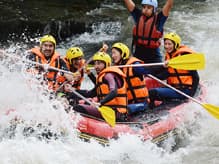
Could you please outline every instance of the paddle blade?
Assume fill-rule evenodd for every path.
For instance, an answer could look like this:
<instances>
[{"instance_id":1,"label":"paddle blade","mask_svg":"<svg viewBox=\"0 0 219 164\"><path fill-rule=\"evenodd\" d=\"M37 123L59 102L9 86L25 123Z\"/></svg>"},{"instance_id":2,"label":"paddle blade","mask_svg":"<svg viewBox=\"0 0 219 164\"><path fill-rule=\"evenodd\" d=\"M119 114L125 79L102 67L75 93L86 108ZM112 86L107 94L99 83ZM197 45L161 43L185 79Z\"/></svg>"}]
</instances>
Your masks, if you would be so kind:
<instances>
[{"instance_id":1,"label":"paddle blade","mask_svg":"<svg viewBox=\"0 0 219 164\"><path fill-rule=\"evenodd\" d=\"M205 59L204 54L201 54L195 53L193 54L188 54L176 57L170 60L169 59L168 66L170 67L178 69L189 70L195 70L204 69L205 67Z\"/></svg>"},{"instance_id":2,"label":"paddle blade","mask_svg":"<svg viewBox=\"0 0 219 164\"><path fill-rule=\"evenodd\" d=\"M111 108L107 106L102 106L98 108L98 110L101 114L103 118L104 118L107 123L113 127L115 126L116 120L115 115L115 111Z\"/></svg>"},{"instance_id":3,"label":"paddle blade","mask_svg":"<svg viewBox=\"0 0 219 164\"><path fill-rule=\"evenodd\" d=\"M215 106L211 104L202 104L203 107L212 115L216 118L219 119L219 107Z\"/></svg>"}]
</instances>

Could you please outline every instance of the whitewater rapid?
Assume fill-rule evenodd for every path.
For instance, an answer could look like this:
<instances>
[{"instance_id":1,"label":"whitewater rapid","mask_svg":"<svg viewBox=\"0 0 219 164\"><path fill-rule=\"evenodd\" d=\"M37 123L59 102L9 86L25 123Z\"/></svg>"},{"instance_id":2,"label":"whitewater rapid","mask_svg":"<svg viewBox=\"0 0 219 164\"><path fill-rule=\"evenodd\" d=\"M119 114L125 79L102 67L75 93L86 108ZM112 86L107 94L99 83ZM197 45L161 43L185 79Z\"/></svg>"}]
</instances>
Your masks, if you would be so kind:
<instances>
[{"instance_id":1,"label":"whitewater rapid","mask_svg":"<svg viewBox=\"0 0 219 164\"><path fill-rule=\"evenodd\" d=\"M158 147L149 141L143 143L138 137L126 135L120 137L120 139L110 141L110 146L104 147L93 140L91 143L81 141L77 136L77 130L74 129L76 122L72 122L70 115L66 114L62 102L55 100L51 100L39 90L40 86L36 83L30 87L27 76L23 71L23 62L19 61L15 62L8 58L1 61L0 70L0 86L1 90L0 97L0 164L59 164L63 163L68 164L76 163L87 164L120 164L124 163L129 164L137 163L170 164L192 164L219 163L219 159L218 155L219 151L218 145L219 137L219 122L214 118L204 109L200 105L193 103L188 106L188 110L194 110L201 113L200 118L196 120L188 111L188 117L191 121L191 124L178 127L185 132L181 134L184 142L184 146L173 152L169 149L176 143L172 138L166 141L165 149ZM218 95L219 89L218 85L219 77L218 66L219 56L217 55L219 42L219 18L218 1L211 0L203 2L195 2L176 4L170 16L165 29L167 32L174 31L180 34L184 44L188 45L198 52L205 54L206 60L206 69L198 71L202 80L207 89L207 97L206 102L219 106ZM120 22L110 22L107 24L101 23L94 26L94 32L90 33L85 33L60 44L57 50L63 54L68 47L72 45L83 45L95 41L95 43L110 42L121 39L117 37L117 34L131 27L126 27ZM49 124L49 128L58 133L65 131L65 136L58 139L46 140L39 140L34 136L26 137L22 135L22 128L26 125L30 124L36 127L39 122ZM9 126L9 121L16 116L25 119L18 127L13 138L6 136L4 137L5 127ZM126 10L120 3L119 7L115 11L121 11L127 25L131 23L127 15ZM104 4L101 11L97 9L87 14L95 14L107 10L114 10L111 4ZM10 53L19 48L17 44L14 44L4 49ZM87 79L83 84L84 88L93 86ZM17 109L6 116L5 112L9 109ZM26 47L25 43L20 43L19 47ZM108 27L112 32L106 33ZM128 44L131 39L126 39ZM126 36L130 36L128 32Z\"/></svg>"}]
</instances>

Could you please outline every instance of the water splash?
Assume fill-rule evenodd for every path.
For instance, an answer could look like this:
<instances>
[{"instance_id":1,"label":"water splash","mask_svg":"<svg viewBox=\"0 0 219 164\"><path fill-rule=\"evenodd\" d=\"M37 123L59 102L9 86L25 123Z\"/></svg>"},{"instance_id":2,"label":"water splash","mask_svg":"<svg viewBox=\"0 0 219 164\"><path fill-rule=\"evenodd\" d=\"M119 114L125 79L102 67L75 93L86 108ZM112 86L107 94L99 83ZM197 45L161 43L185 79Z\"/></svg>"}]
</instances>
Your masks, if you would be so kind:
<instances>
[{"instance_id":1,"label":"water splash","mask_svg":"<svg viewBox=\"0 0 219 164\"><path fill-rule=\"evenodd\" d=\"M211 117L206 110L194 103L190 104L187 108L189 124L184 124L179 127L181 134L181 140L184 141L183 145L173 152L169 150L175 143L174 139L170 138L165 144L166 149L159 148L156 145L149 141L143 143L137 136L122 135L120 139L110 141L110 146L104 147L92 140L89 144L78 139L76 135L77 132L73 130L74 123L63 109L63 105L59 101L51 100L46 96L36 90L37 85L30 89L25 81L22 71L22 66L18 61L17 66L10 63L14 61L8 60L1 61L0 71L0 85L1 89L0 100L0 133L2 137L3 129L8 126L11 119L18 115L22 117L25 121L16 129L16 135L12 138L6 137L0 140L0 155L1 163L40 163L44 164L73 163L93 163L97 164L102 163L152 163L159 164L192 163L218 163L218 146L219 132L218 121ZM219 104L217 96L218 88L217 55L218 49L218 8L218 1L199 2L203 8L199 9L193 6L193 2L184 4L183 6L181 2L182 8L178 5L179 11L174 11L167 23L166 30L179 32L183 39L183 43L189 45L194 49L206 54L207 67L204 71L200 71L201 79L204 79L208 90L208 97L206 101L215 105ZM81 45L86 49L86 43L96 43L117 38L114 33L120 28L120 24L116 22L110 22L106 26L102 23L93 24L96 32L86 33L70 39L60 45L63 49L72 45ZM35 127L40 122L47 123L51 123L50 128L57 133L64 128L68 135L62 139L47 141L38 139L34 136L26 137L22 136L22 131L25 126L34 123ZM29 47L25 44L11 45L8 51L13 52L18 47ZM16 112L11 112L8 116L4 113L9 109L16 109ZM199 113L198 117L191 115L191 109ZM108 26L111 30L107 31ZM53 106L58 106L58 109Z\"/></svg>"}]
</instances>

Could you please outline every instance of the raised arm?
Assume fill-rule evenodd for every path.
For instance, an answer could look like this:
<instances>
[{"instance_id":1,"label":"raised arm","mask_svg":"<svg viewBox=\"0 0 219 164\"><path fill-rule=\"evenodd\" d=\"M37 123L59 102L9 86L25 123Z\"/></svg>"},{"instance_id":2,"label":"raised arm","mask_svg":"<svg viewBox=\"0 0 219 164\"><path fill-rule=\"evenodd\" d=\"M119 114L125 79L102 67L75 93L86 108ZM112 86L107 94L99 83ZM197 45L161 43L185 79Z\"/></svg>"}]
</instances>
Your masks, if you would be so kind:
<instances>
[{"instance_id":1,"label":"raised arm","mask_svg":"<svg viewBox=\"0 0 219 164\"><path fill-rule=\"evenodd\" d=\"M131 0L124 0L126 6L129 12L132 12L133 11L135 7L135 3Z\"/></svg>"},{"instance_id":2,"label":"raised arm","mask_svg":"<svg viewBox=\"0 0 219 164\"><path fill-rule=\"evenodd\" d=\"M164 16L168 16L170 11L173 6L173 0L167 0L162 10Z\"/></svg>"}]
</instances>

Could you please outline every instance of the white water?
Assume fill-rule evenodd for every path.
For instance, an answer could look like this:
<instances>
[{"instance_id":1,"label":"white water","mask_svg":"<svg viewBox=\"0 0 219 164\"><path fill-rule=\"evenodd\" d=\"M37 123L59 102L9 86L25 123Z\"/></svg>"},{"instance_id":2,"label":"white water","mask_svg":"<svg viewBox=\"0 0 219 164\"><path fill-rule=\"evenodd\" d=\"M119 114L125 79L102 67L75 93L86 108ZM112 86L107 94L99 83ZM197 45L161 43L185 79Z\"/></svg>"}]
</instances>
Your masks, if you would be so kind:
<instances>
[{"instance_id":1,"label":"white water","mask_svg":"<svg viewBox=\"0 0 219 164\"><path fill-rule=\"evenodd\" d=\"M188 119L190 119L191 124L187 125L182 125L180 129L184 132L184 138L185 146L173 152L169 152L169 148L176 143L170 138L166 143L166 149L159 148L150 141L143 143L136 136L123 136L118 140L112 141L109 147L103 147L95 142L87 143L79 140L76 136L76 131L72 128L75 124L65 112L61 103L55 100L51 101L39 91L37 89L38 85L32 85L31 90L21 69L16 70L23 65L18 62L17 66L12 63L9 68L5 66L10 61L6 58L3 65L1 62L0 71L0 86L1 90L0 97L0 135L3 136L3 129L8 126L9 120L15 116L21 116L24 121L18 127L14 138L10 139L7 136L0 139L0 164L59 164L63 163L67 164L78 163L90 164L139 163L168 164L213 163L219 163L218 151L219 152L218 144L219 136L219 122L214 118L204 109L199 105L194 103L188 106ZM199 52L203 52L206 57L206 69L199 72L201 77L208 90L207 98L206 102L219 106L217 91L219 91L218 83L219 77L217 60L219 60L217 53L219 49L217 45L219 45L219 24L218 11L219 2L214 0L203 3L186 4L182 5L178 10L174 9L166 25L166 31L176 31L182 36L183 42ZM48 142L39 140L34 137L24 137L21 133L22 127L29 124L36 126L39 122L47 124L51 123L50 129L58 133L63 130L67 136ZM86 33L80 36L71 42L69 41L68 45L90 42L94 36L96 42L100 42L110 40L115 36L104 34L98 32L90 34ZM189 111L192 109L201 113L200 119L195 120ZM17 109L9 115L4 115L7 109ZM8 50L12 51L18 46L10 46ZM198 5L199 9L192 9L192 7ZM65 46L61 47L60 51L65 51ZM87 40L82 40L85 36L89 39ZM53 107L58 105L58 110ZM191 123L195 121L195 126ZM190 126L190 131L186 130Z\"/></svg>"}]
</instances>

